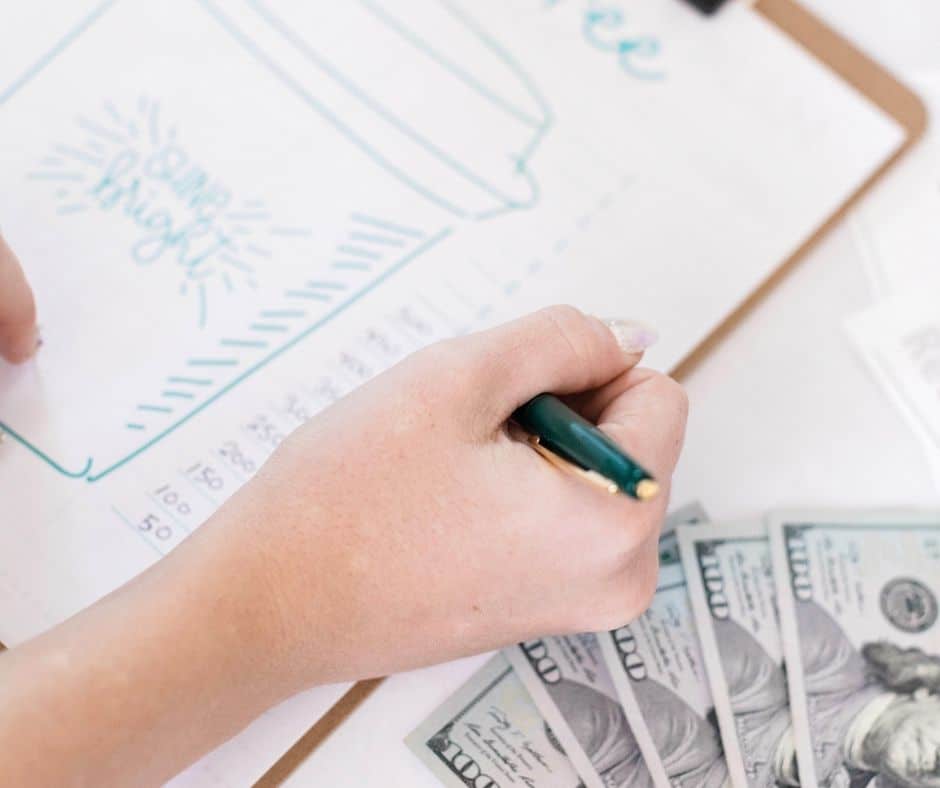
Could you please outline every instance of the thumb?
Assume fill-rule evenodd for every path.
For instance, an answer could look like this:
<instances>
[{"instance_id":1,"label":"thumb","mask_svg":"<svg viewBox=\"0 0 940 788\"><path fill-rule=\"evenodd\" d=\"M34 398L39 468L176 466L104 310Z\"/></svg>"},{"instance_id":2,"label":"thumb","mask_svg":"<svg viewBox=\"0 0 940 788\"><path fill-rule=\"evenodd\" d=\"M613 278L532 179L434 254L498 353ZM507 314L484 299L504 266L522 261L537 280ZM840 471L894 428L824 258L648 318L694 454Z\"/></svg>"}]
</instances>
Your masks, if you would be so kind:
<instances>
[{"instance_id":1,"label":"thumb","mask_svg":"<svg viewBox=\"0 0 940 788\"><path fill-rule=\"evenodd\" d=\"M639 323L624 321L601 321L570 306L552 306L503 325L466 338L479 397L488 400L482 404L501 424L518 407L541 392L565 394L598 387L616 378L637 364L643 352L656 338L655 332Z\"/></svg>"},{"instance_id":2,"label":"thumb","mask_svg":"<svg viewBox=\"0 0 940 788\"><path fill-rule=\"evenodd\" d=\"M38 333L36 323L36 309L32 292L17 258L0 235L0 356L15 364L26 360L33 355L38 345Z\"/></svg>"}]
</instances>

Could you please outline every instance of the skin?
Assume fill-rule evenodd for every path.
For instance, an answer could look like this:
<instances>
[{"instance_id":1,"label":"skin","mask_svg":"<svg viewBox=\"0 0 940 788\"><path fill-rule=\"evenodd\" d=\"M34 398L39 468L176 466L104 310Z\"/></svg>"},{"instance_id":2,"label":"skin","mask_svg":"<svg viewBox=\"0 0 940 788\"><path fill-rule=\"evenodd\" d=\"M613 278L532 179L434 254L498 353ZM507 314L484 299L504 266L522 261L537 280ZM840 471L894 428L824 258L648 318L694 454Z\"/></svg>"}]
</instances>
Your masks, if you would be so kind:
<instances>
[{"instance_id":1,"label":"skin","mask_svg":"<svg viewBox=\"0 0 940 788\"><path fill-rule=\"evenodd\" d=\"M39 337L36 322L37 317L35 301L19 261L2 236L0 236L0 356L12 363L20 363L30 358L37 349Z\"/></svg>"},{"instance_id":2,"label":"skin","mask_svg":"<svg viewBox=\"0 0 940 788\"><path fill-rule=\"evenodd\" d=\"M0 785L139 785L160 783L245 726L262 711L294 693L317 684L383 675L506 645L543 634L609 629L631 620L646 607L654 591L658 567L657 540L668 496L668 485L683 439L687 401L678 385L663 375L635 367L640 355L625 352L604 324L569 307L554 307L492 330L436 344L382 374L294 432L258 474L179 548L131 582L59 626L0 657ZM516 407L544 389L562 394L651 470L666 489L646 504L607 494L555 469L506 433L505 421ZM1 354L21 361L35 345L35 308L20 266L4 244L0 278L17 292L0 287Z\"/></svg>"}]
</instances>

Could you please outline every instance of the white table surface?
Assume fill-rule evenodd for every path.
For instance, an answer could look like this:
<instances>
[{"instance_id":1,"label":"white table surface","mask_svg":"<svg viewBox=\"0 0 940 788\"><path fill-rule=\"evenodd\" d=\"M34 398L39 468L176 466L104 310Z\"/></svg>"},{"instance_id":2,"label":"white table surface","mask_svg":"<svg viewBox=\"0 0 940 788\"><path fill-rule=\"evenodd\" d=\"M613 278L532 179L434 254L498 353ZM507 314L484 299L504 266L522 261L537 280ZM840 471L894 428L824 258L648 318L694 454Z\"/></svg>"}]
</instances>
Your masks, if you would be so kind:
<instances>
[{"instance_id":1,"label":"white table surface","mask_svg":"<svg viewBox=\"0 0 940 788\"><path fill-rule=\"evenodd\" d=\"M836 507L939 506L940 498L919 443L861 363L841 328L845 317L872 304L876 299L848 224L839 226L767 297L685 381L692 405L685 451L675 479L673 502L699 498L714 518L739 520L758 516L768 508L787 506ZM392 677L290 777L289 786L435 786L437 782L402 743L402 738L449 695L459 678L471 674L481 657ZM940 54L935 45L940 31L940 7L932 0L885 4L875 0L810 0L805 3L899 74L940 69Z\"/></svg>"},{"instance_id":2,"label":"white table surface","mask_svg":"<svg viewBox=\"0 0 940 788\"><path fill-rule=\"evenodd\" d=\"M940 502L920 446L890 402L869 376L842 331L842 318L871 304L872 296L850 232L843 225L767 298L686 381L692 404L687 442L675 483L674 502L698 497L715 518L741 519L758 516L767 508L785 506L937 506ZM434 786L437 780L404 746L401 739L483 661L476 658L392 677L291 776L290 786Z\"/></svg>"}]
</instances>

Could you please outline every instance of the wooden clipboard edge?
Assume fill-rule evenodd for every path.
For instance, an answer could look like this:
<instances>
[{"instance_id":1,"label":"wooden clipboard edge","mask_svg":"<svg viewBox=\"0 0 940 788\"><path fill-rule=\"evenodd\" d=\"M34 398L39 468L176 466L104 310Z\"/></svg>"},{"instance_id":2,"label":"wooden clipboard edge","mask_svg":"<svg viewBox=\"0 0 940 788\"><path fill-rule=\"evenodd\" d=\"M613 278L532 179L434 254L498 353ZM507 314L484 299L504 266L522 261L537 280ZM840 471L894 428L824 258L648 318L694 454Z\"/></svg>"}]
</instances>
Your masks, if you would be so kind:
<instances>
[{"instance_id":1,"label":"wooden clipboard edge","mask_svg":"<svg viewBox=\"0 0 940 788\"><path fill-rule=\"evenodd\" d=\"M254 788L274 788L282 784L295 769L378 688L385 678L376 678L358 682L352 687L254 784Z\"/></svg>"},{"instance_id":2,"label":"wooden clipboard edge","mask_svg":"<svg viewBox=\"0 0 940 788\"><path fill-rule=\"evenodd\" d=\"M928 123L928 112L922 100L884 68L793 0L759 0L753 8L797 42L812 55L896 121L906 130L906 138L902 145L829 217L791 255L706 337L674 367L671 374L679 380L685 379L768 295L857 203L888 170L892 167L924 136Z\"/></svg>"},{"instance_id":3,"label":"wooden clipboard edge","mask_svg":"<svg viewBox=\"0 0 940 788\"><path fill-rule=\"evenodd\" d=\"M797 265L895 163L909 151L923 135L927 127L928 113L921 99L884 68L815 16L792 0L758 0L754 9L901 125L907 133L905 141L815 232L706 337L672 369L671 374L680 381L685 378L738 326ZM261 788L273 788L281 784L337 728L378 688L384 679L370 679L356 684L300 739L254 784Z\"/></svg>"}]
</instances>

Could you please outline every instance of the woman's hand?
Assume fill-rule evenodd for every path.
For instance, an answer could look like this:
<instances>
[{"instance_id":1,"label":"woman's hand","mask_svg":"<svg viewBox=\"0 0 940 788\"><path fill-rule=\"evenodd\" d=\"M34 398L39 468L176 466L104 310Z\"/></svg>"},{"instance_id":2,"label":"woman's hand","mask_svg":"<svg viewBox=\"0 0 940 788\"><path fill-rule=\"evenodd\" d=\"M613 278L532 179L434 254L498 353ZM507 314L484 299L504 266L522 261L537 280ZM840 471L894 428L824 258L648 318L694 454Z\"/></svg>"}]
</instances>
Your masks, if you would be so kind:
<instances>
[{"instance_id":1,"label":"woman's hand","mask_svg":"<svg viewBox=\"0 0 940 788\"><path fill-rule=\"evenodd\" d=\"M608 326L569 307L555 307L481 334L440 343L415 355L361 388L296 431L252 480L176 550L131 582L62 625L0 657L0 784L155 784L165 780L285 697L314 684L373 676L489 649L543 634L613 628L642 612L654 591L658 565L657 541L685 425L687 400L678 385L659 373L633 368L650 336L642 329L619 326L620 344ZM528 447L507 437L505 421L518 406L544 390L563 394L654 474L664 490L659 498L645 503L605 493L554 468Z\"/></svg>"},{"instance_id":2,"label":"woman's hand","mask_svg":"<svg viewBox=\"0 0 940 788\"><path fill-rule=\"evenodd\" d=\"M647 606L657 582L659 533L668 497L669 482L683 440L687 403L680 386L664 375L634 367L646 338L641 327L626 335L627 353L607 325L570 307L553 307L490 331L434 345L386 372L295 432L249 485L236 495L197 537L207 543L226 542L255 557L253 576L269 591L279 647L287 657L283 669L298 688L313 683L384 674L490 649L542 634L614 628L633 619ZM505 424L515 408L542 391L571 395L573 404L654 473L665 493L648 503L606 493L554 468L527 446L507 436Z\"/></svg>"},{"instance_id":3,"label":"woman's hand","mask_svg":"<svg viewBox=\"0 0 940 788\"><path fill-rule=\"evenodd\" d=\"M0 235L0 357L14 363L24 362L34 354L39 344L38 330L36 324L36 308L32 292L17 258Z\"/></svg>"}]
</instances>

